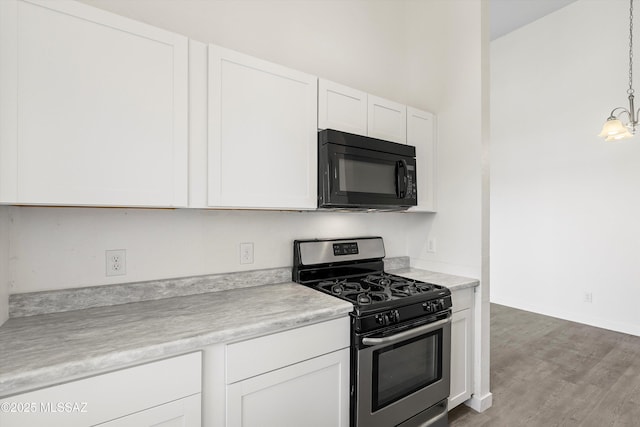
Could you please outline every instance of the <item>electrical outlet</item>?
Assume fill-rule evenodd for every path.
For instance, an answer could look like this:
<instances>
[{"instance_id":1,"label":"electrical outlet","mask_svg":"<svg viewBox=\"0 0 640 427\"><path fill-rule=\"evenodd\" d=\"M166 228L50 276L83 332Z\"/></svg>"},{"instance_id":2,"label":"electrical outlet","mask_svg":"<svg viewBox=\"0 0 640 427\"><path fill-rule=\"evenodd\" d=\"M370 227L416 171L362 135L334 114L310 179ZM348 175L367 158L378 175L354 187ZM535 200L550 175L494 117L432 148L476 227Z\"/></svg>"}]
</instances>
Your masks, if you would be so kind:
<instances>
[{"instance_id":1,"label":"electrical outlet","mask_svg":"<svg viewBox=\"0 0 640 427\"><path fill-rule=\"evenodd\" d=\"M126 275L126 249L120 249L118 250L105 250L106 260L106 276L111 276Z\"/></svg>"},{"instance_id":2,"label":"electrical outlet","mask_svg":"<svg viewBox=\"0 0 640 427\"><path fill-rule=\"evenodd\" d=\"M586 292L586 291L584 292L583 301L586 303L593 303L593 296L592 292Z\"/></svg>"},{"instance_id":3,"label":"electrical outlet","mask_svg":"<svg viewBox=\"0 0 640 427\"><path fill-rule=\"evenodd\" d=\"M431 253L435 253L436 251L436 239L434 238L429 238L427 242L427 251Z\"/></svg>"},{"instance_id":4,"label":"electrical outlet","mask_svg":"<svg viewBox=\"0 0 640 427\"><path fill-rule=\"evenodd\" d=\"M253 242L248 242L246 243L240 243L240 264L253 264L254 260L254 249Z\"/></svg>"}]
</instances>

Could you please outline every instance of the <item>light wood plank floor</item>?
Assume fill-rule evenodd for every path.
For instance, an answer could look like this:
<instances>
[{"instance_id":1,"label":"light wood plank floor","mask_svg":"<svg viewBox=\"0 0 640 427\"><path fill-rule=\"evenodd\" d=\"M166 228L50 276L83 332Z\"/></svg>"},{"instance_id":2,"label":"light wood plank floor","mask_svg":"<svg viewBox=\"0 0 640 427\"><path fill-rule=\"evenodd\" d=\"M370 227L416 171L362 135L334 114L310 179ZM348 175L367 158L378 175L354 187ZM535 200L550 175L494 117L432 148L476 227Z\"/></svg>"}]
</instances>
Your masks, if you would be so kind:
<instances>
[{"instance_id":1,"label":"light wood plank floor","mask_svg":"<svg viewBox=\"0 0 640 427\"><path fill-rule=\"evenodd\" d=\"M493 406L483 413L477 413L463 404L449 412L450 427L549 427L556 426L607 427L640 427L640 338L498 305L491 304L491 390L493 394Z\"/></svg>"}]
</instances>

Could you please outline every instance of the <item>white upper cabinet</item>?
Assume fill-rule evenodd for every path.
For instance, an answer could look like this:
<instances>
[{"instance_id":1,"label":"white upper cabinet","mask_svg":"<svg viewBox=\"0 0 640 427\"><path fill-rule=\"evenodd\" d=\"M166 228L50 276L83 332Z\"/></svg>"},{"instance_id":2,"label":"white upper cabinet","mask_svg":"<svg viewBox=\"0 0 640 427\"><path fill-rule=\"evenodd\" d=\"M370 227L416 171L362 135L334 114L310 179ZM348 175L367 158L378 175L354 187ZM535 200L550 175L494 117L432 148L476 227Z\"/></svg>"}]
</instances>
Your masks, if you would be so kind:
<instances>
[{"instance_id":1,"label":"white upper cabinet","mask_svg":"<svg viewBox=\"0 0 640 427\"><path fill-rule=\"evenodd\" d=\"M323 79L319 79L318 86L318 129L333 129L360 135L367 135L367 93Z\"/></svg>"},{"instance_id":2,"label":"white upper cabinet","mask_svg":"<svg viewBox=\"0 0 640 427\"><path fill-rule=\"evenodd\" d=\"M319 78L318 87L318 129L325 129L329 128L399 143L407 143L407 107L402 104L382 98L336 83Z\"/></svg>"},{"instance_id":3,"label":"white upper cabinet","mask_svg":"<svg viewBox=\"0 0 640 427\"><path fill-rule=\"evenodd\" d=\"M209 45L209 128L208 151L208 205L215 207L296 209L315 209L317 204L317 77L214 45Z\"/></svg>"},{"instance_id":4,"label":"white upper cabinet","mask_svg":"<svg viewBox=\"0 0 640 427\"><path fill-rule=\"evenodd\" d=\"M368 136L389 141L407 144L407 108L405 105L392 101L371 95L368 95Z\"/></svg>"},{"instance_id":5,"label":"white upper cabinet","mask_svg":"<svg viewBox=\"0 0 640 427\"><path fill-rule=\"evenodd\" d=\"M417 175L418 205L409 209L412 211L435 212L436 208L436 136L435 116L431 113L419 110L411 107L407 107L407 143L416 147L416 165Z\"/></svg>"},{"instance_id":6,"label":"white upper cabinet","mask_svg":"<svg viewBox=\"0 0 640 427\"><path fill-rule=\"evenodd\" d=\"M170 207L187 205L188 38L79 3L63 0L1 0L0 5L0 203L61 205L144 206Z\"/></svg>"}]
</instances>

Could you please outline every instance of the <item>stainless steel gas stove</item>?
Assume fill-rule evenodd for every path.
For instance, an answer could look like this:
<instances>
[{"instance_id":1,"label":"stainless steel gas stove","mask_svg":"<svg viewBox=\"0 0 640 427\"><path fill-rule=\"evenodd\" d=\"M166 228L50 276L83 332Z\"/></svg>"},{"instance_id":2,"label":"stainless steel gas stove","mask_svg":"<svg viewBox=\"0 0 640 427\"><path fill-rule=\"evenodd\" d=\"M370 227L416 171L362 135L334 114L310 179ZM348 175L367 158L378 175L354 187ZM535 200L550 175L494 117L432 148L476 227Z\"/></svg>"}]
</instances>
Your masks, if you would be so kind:
<instances>
[{"instance_id":1,"label":"stainless steel gas stove","mask_svg":"<svg viewBox=\"0 0 640 427\"><path fill-rule=\"evenodd\" d=\"M351 425L359 427L420 426L447 427L447 403L450 375L451 293L446 287L419 281L384 272L384 245L381 237L364 237L349 239L300 240L294 242L293 280L352 303L354 308L351 314Z\"/></svg>"}]
</instances>

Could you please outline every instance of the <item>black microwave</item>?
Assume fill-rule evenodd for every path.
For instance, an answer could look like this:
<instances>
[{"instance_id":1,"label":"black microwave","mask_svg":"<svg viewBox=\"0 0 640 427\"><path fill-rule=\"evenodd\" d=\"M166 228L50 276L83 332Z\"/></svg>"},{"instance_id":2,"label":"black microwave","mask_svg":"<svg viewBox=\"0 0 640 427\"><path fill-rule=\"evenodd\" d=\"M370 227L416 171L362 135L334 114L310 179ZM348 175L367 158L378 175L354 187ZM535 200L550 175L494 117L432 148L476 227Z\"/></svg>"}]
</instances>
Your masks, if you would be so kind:
<instances>
[{"instance_id":1,"label":"black microwave","mask_svg":"<svg viewBox=\"0 0 640 427\"><path fill-rule=\"evenodd\" d=\"M415 147L334 130L326 129L318 132L318 208L376 209L399 210L417 205L416 170Z\"/></svg>"}]
</instances>

